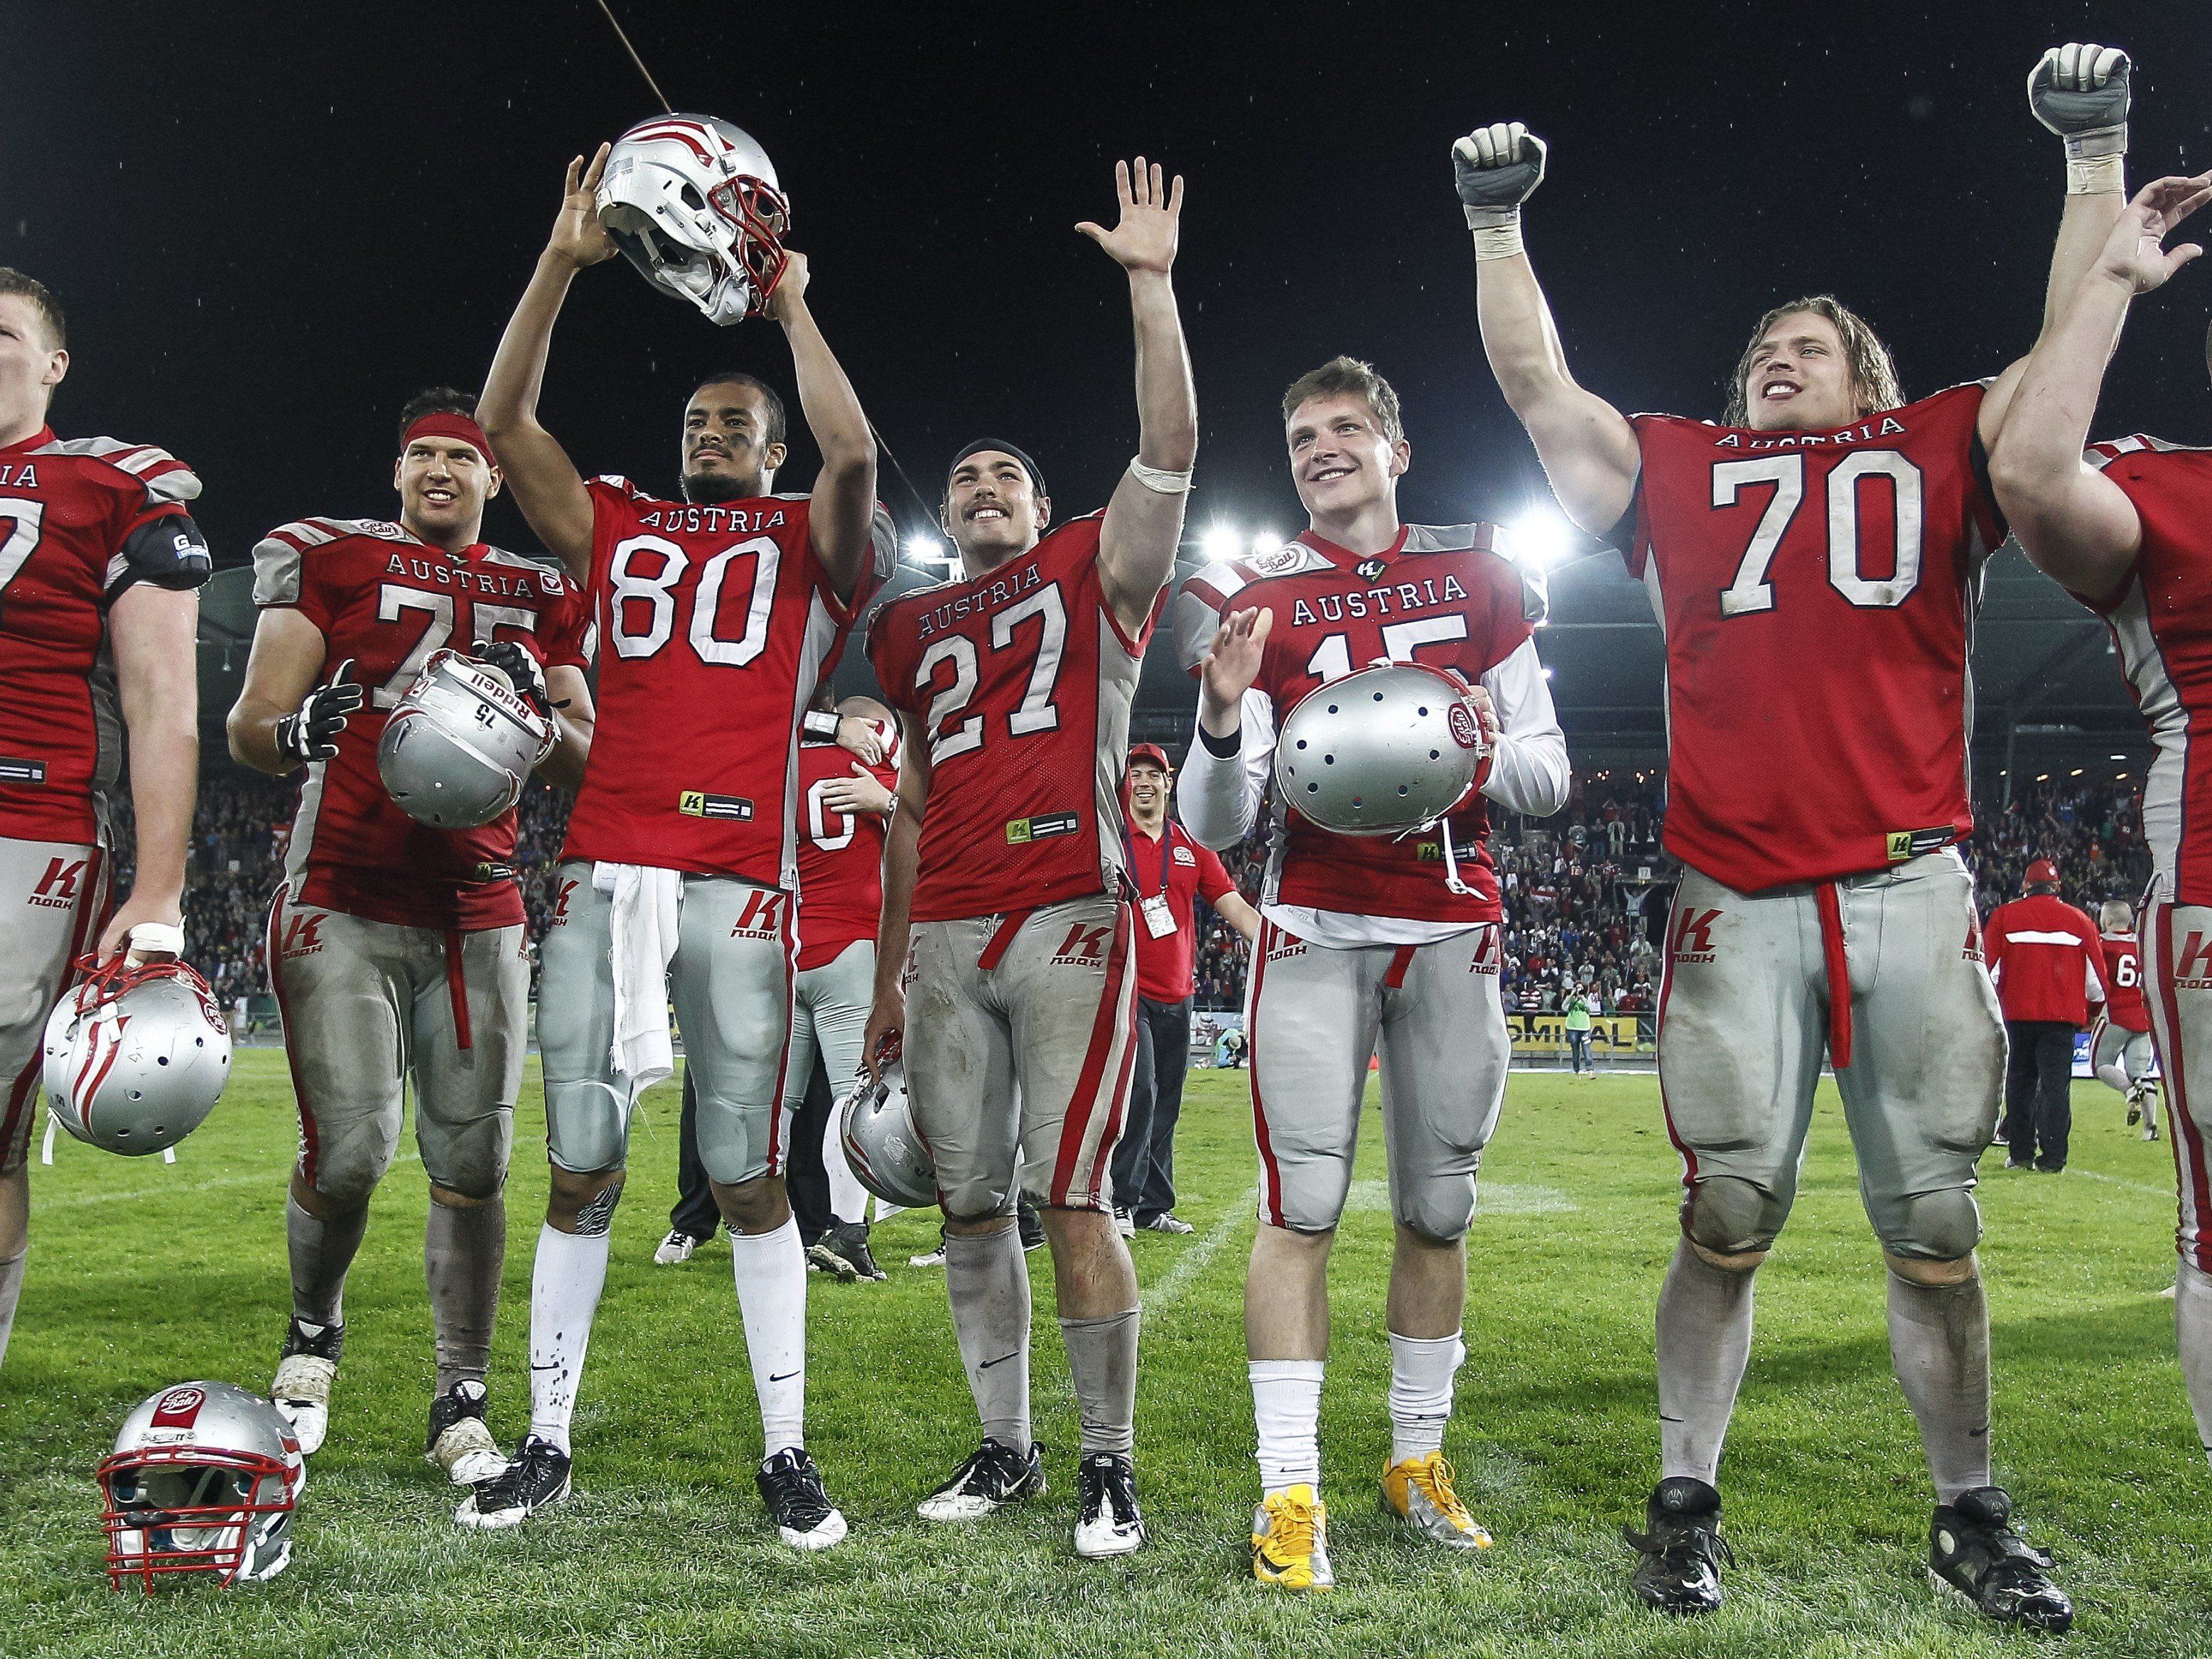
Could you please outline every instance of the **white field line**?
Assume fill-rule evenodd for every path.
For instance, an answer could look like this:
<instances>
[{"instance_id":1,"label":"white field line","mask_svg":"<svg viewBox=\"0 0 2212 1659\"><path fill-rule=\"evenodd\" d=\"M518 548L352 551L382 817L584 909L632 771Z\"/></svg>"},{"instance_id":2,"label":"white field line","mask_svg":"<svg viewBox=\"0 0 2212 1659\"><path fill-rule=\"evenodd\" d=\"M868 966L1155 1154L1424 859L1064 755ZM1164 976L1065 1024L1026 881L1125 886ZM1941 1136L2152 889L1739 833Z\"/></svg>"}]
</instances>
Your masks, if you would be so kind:
<instances>
[{"instance_id":1,"label":"white field line","mask_svg":"<svg viewBox=\"0 0 2212 1659\"><path fill-rule=\"evenodd\" d=\"M161 1186L118 1191L104 1191L47 1200L38 1198L34 1182L33 1213L97 1205L123 1204L185 1193L198 1193L237 1187L269 1183L281 1186L289 1176L289 1166L281 1174L266 1171L210 1178L198 1182L166 1183ZM395 1155L394 1166L418 1160L419 1152L403 1148Z\"/></svg>"},{"instance_id":2,"label":"white field line","mask_svg":"<svg viewBox=\"0 0 2212 1659\"><path fill-rule=\"evenodd\" d=\"M1208 1267L1212 1260L1248 1216L1253 1215L1257 1196L1256 1186L1252 1186L1217 1218L1206 1231L1140 1298L1148 1321L1171 1306Z\"/></svg>"},{"instance_id":3,"label":"white field line","mask_svg":"<svg viewBox=\"0 0 2212 1659\"><path fill-rule=\"evenodd\" d=\"M2176 1196L2173 1188L2126 1179L2086 1169L2070 1168L2068 1172L2094 1181L2172 1201Z\"/></svg>"}]
</instances>

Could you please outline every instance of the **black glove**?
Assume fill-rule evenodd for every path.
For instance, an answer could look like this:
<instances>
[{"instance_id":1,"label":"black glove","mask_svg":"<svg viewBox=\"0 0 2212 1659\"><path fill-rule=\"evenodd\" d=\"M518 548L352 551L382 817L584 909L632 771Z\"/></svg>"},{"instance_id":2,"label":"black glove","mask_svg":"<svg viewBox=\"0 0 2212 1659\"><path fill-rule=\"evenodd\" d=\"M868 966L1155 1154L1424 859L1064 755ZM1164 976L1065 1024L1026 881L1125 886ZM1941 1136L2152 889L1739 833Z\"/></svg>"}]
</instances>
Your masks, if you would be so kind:
<instances>
[{"instance_id":1,"label":"black glove","mask_svg":"<svg viewBox=\"0 0 2212 1659\"><path fill-rule=\"evenodd\" d=\"M337 754L337 739L346 726L348 715L363 707L364 688L352 682L354 659L349 658L338 665L328 683L312 688L296 713L279 720L275 732L277 747L288 757L302 763L327 761Z\"/></svg>"},{"instance_id":2,"label":"black glove","mask_svg":"<svg viewBox=\"0 0 2212 1659\"><path fill-rule=\"evenodd\" d=\"M510 640L497 640L483 645L476 653L477 660L497 669L505 675L514 690L543 716L550 720L552 707L544 675L538 661L521 643Z\"/></svg>"}]
</instances>

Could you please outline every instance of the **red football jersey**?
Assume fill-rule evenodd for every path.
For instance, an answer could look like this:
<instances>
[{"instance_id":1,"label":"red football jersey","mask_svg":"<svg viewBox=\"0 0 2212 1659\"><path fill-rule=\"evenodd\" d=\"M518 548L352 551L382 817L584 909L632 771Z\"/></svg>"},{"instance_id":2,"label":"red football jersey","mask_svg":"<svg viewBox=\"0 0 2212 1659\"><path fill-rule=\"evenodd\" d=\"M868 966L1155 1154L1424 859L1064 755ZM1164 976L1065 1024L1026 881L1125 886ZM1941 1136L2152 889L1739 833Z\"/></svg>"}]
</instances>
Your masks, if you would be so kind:
<instances>
[{"instance_id":1,"label":"red football jersey","mask_svg":"<svg viewBox=\"0 0 2212 1659\"><path fill-rule=\"evenodd\" d=\"M1197 939L1194 900L1202 895L1210 903L1237 890L1217 854L1196 842L1180 824L1170 818L1164 838L1152 838L1131 822L1127 830L1130 877L1139 900L1164 893L1175 926L1173 932L1155 938L1139 914L1135 928L1139 996L1158 1002L1174 1003L1192 997Z\"/></svg>"},{"instance_id":2,"label":"red football jersey","mask_svg":"<svg viewBox=\"0 0 2212 1659\"><path fill-rule=\"evenodd\" d=\"M445 831L416 822L393 801L380 782L376 752L389 714L433 653L446 647L466 653L501 638L521 641L546 665L585 666L586 612L576 590L553 568L479 543L455 554L425 544L398 523L314 518L279 527L255 547L255 604L296 610L324 635L325 673L349 658L368 696L339 736L336 757L309 766L286 854L295 902L402 926L472 930L520 924L525 910L513 864L518 828L514 811L470 831Z\"/></svg>"},{"instance_id":3,"label":"red football jersey","mask_svg":"<svg viewBox=\"0 0 2212 1659\"><path fill-rule=\"evenodd\" d=\"M595 518L590 607L598 628L597 725L591 758L569 821L563 857L731 876L788 890L797 886L798 728L817 681L833 670L848 628L896 560L888 515L877 509L875 557L849 599L840 601L810 544L808 497L781 495L706 506L657 500L622 477L591 481Z\"/></svg>"},{"instance_id":4,"label":"red football jersey","mask_svg":"<svg viewBox=\"0 0 2212 1659\"><path fill-rule=\"evenodd\" d=\"M802 824L798 854L799 893L798 969L803 971L829 964L854 943L877 938L882 902L882 859L888 820L874 813L843 814L824 804L823 791L831 780L852 777L863 763L838 744L809 739L799 750ZM895 726L884 728L888 743L883 765L866 769L896 793L898 740Z\"/></svg>"},{"instance_id":5,"label":"red football jersey","mask_svg":"<svg viewBox=\"0 0 2212 1659\"><path fill-rule=\"evenodd\" d=\"M2143 993L2139 942L2136 933L2106 934L2100 938L2109 976L2106 980L2106 1016L2112 1024L2133 1032L2148 1032L2149 1022Z\"/></svg>"},{"instance_id":6,"label":"red football jersey","mask_svg":"<svg viewBox=\"0 0 2212 1659\"><path fill-rule=\"evenodd\" d=\"M2093 446L2087 458L2126 493L2136 509L2142 535L2132 579L2119 594L2098 607L2112 631L2134 697L2149 726L2156 751L2144 788L2141 816L2155 870L2173 884L2175 902L2212 905L2212 450L2179 447L2153 438L2136 436Z\"/></svg>"},{"instance_id":7,"label":"red football jersey","mask_svg":"<svg viewBox=\"0 0 2212 1659\"><path fill-rule=\"evenodd\" d=\"M1186 667L1194 672L1224 613L1266 607L1273 617L1255 690L1270 701L1277 728L1296 703L1319 685L1380 659L1417 661L1455 671L1473 685L1528 641L1543 603L1522 569L1498 550L1494 526L1405 526L1391 549L1364 558L1307 531L1278 550L1209 568L1185 583L1177 607L1178 652ZM1490 827L1485 799L1478 793L1447 822L1467 896L1449 889L1440 832L1400 839L1341 836L1316 826L1278 799L1262 903L1444 923L1499 921L1498 884L1487 847Z\"/></svg>"},{"instance_id":8,"label":"red football jersey","mask_svg":"<svg viewBox=\"0 0 2212 1659\"><path fill-rule=\"evenodd\" d=\"M1756 432L1661 415L1634 417L1642 464L1626 556L1630 573L1645 582L1665 635L1670 763L1665 840L1668 851L1713 879L1742 892L1875 871L1962 839L1970 832L1966 745L1972 717L1968 644L1985 560L2005 536L1975 428L1984 388L1973 383L1829 432Z\"/></svg>"},{"instance_id":9,"label":"red football jersey","mask_svg":"<svg viewBox=\"0 0 2212 1659\"><path fill-rule=\"evenodd\" d=\"M119 773L121 720L106 629L106 608L123 590L139 580L173 588L196 588L212 573L207 551L180 516L202 488L191 469L162 450L102 437L59 441L44 428L24 441L0 448L0 837L88 844L105 839L107 795Z\"/></svg>"},{"instance_id":10,"label":"red football jersey","mask_svg":"<svg viewBox=\"0 0 2212 1659\"><path fill-rule=\"evenodd\" d=\"M921 831L911 919L934 921L1001 914L1117 889L1122 859L1120 788L1131 704L1152 617L1139 637L1125 635L1101 587L1097 564L1102 514L1072 520L991 573L907 593L884 604L869 623L867 651L886 697L927 734L933 771Z\"/></svg>"}]
</instances>

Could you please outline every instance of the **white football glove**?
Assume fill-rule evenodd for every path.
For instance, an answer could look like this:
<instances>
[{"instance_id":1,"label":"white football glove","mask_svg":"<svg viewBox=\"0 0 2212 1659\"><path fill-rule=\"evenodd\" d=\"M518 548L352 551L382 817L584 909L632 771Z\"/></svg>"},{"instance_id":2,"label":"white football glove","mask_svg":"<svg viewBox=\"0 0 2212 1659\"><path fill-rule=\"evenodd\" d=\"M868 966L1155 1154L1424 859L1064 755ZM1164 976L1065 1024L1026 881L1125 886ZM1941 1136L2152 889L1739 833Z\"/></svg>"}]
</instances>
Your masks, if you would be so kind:
<instances>
[{"instance_id":1,"label":"white football glove","mask_svg":"<svg viewBox=\"0 0 2212 1659\"><path fill-rule=\"evenodd\" d=\"M2069 194L2124 190L2124 157L2127 143L2126 118L2130 105L2131 62L2124 50L2092 44L2071 43L2048 50L2030 73L2027 88L2032 112L2040 124L2065 140Z\"/></svg>"},{"instance_id":2,"label":"white football glove","mask_svg":"<svg viewBox=\"0 0 2212 1659\"><path fill-rule=\"evenodd\" d=\"M1504 258L1522 252L1519 222L1521 206L1541 183L1548 148L1520 122L1494 124L1477 130L1455 142L1452 153L1456 187L1468 225L1474 231L1478 259Z\"/></svg>"}]
</instances>

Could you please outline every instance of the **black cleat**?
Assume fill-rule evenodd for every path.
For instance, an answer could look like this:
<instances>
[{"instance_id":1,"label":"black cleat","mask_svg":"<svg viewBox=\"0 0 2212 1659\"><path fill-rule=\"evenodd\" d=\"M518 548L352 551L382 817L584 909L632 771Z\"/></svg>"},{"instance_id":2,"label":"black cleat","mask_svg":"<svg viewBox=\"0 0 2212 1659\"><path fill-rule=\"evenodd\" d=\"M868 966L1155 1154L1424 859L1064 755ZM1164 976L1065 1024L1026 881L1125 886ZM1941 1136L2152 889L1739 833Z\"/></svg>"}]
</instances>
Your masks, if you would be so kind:
<instances>
[{"instance_id":1,"label":"black cleat","mask_svg":"<svg viewBox=\"0 0 2212 1659\"><path fill-rule=\"evenodd\" d=\"M887 1276L872 1258L868 1244L869 1229L865 1222L847 1223L836 1221L807 1251L810 1262L844 1281L886 1279Z\"/></svg>"},{"instance_id":2,"label":"black cleat","mask_svg":"<svg viewBox=\"0 0 2212 1659\"><path fill-rule=\"evenodd\" d=\"M799 1550L825 1550L845 1539L848 1530L846 1520L827 1497L818 1469L803 1447L780 1451L765 1462L757 1474L757 1486L786 1545Z\"/></svg>"},{"instance_id":3,"label":"black cleat","mask_svg":"<svg viewBox=\"0 0 2212 1659\"><path fill-rule=\"evenodd\" d=\"M1048 1489L1039 1449L1033 1443L1025 1455L987 1437L950 1479L916 1507L921 1517L935 1521L963 1521L982 1518L1002 1508L1042 1494Z\"/></svg>"},{"instance_id":4,"label":"black cleat","mask_svg":"<svg viewBox=\"0 0 2212 1659\"><path fill-rule=\"evenodd\" d=\"M1732 1553L1719 1532L1721 1504L1718 1492L1707 1483L1690 1477L1672 1477L1659 1483L1647 1502L1647 1528L1641 1534L1624 1525L1623 1539L1642 1556L1631 1580L1637 1596L1656 1610L1680 1615L1699 1615L1717 1610L1723 1598L1719 1567L1734 1564Z\"/></svg>"},{"instance_id":5,"label":"black cleat","mask_svg":"<svg viewBox=\"0 0 2212 1659\"><path fill-rule=\"evenodd\" d=\"M2000 1487L1986 1486L1963 1492L1951 1504L1937 1506L1931 1521L1929 1573L1936 1588L1955 1593L1993 1621L2054 1632L2067 1631L2074 1617L2071 1601L2048 1576L2053 1563L2051 1555L2027 1544L2009 1525L2011 1509L2008 1495Z\"/></svg>"},{"instance_id":6,"label":"black cleat","mask_svg":"<svg viewBox=\"0 0 2212 1659\"><path fill-rule=\"evenodd\" d=\"M563 1501L570 1493L571 1456L532 1434L525 1437L514 1461L501 1473L477 1486L455 1512L458 1524L478 1529L504 1529L517 1526L537 1510Z\"/></svg>"},{"instance_id":7,"label":"black cleat","mask_svg":"<svg viewBox=\"0 0 2212 1659\"><path fill-rule=\"evenodd\" d=\"M1079 1512L1073 1535L1075 1553L1084 1559L1102 1559L1132 1553L1146 1541L1146 1531L1136 1499L1133 1461L1127 1455L1101 1452L1084 1455L1078 1468Z\"/></svg>"}]
</instances>

